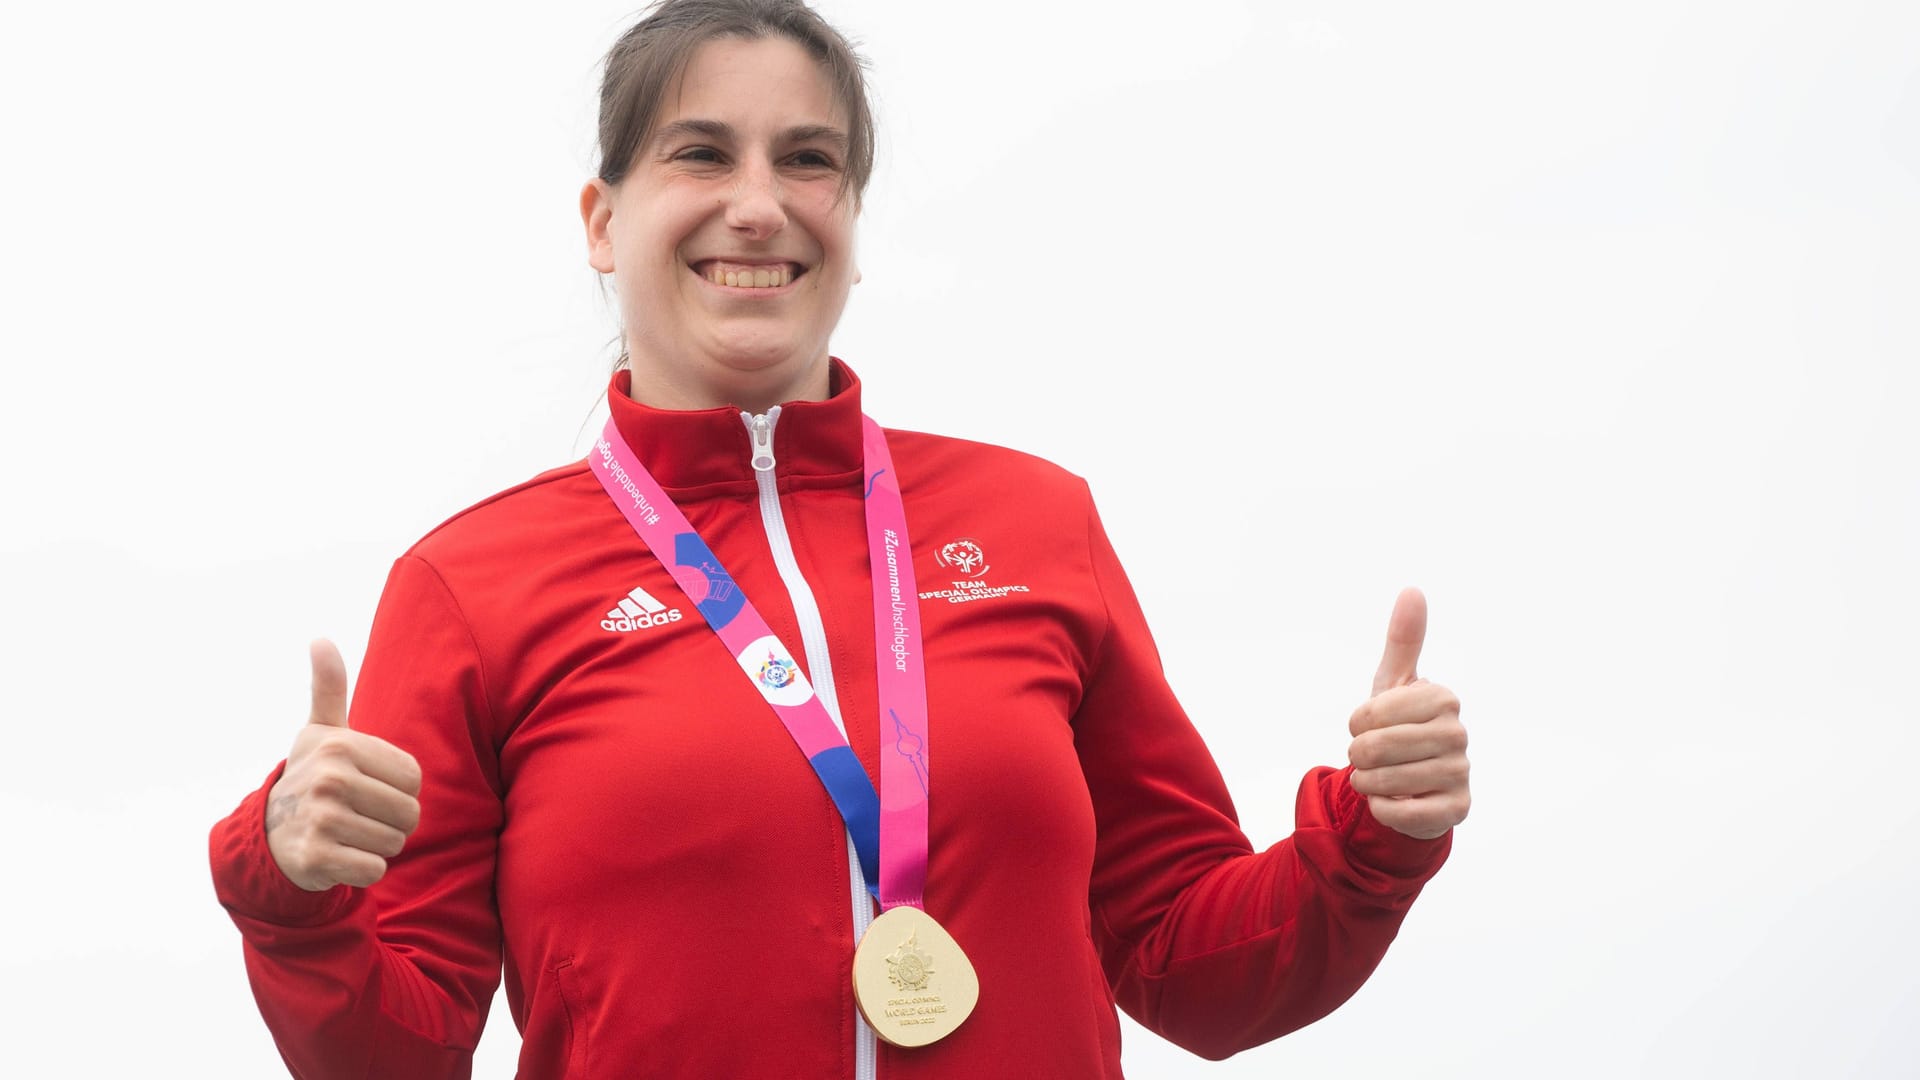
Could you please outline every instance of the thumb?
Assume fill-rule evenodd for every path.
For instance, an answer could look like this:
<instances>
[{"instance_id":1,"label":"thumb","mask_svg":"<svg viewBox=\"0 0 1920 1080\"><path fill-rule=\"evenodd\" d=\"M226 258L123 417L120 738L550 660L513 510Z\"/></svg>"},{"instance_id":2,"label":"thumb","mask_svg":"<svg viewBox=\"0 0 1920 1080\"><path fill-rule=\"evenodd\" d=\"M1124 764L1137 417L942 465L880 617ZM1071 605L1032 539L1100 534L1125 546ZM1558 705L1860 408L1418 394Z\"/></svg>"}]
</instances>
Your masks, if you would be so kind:
<instances>
[{"instance_id":1,"label":"thumb","mask_svg":"<svg viewBox=\"0 0 1920 1080\"><path fill-rule=\"evenodd\" d=\"M1372 692L1375 696L1390 688L1410 684L1418 678L1416 667L1424 640L1427 618L1427 605L1423 594L1419 589L1408 587L1399 594L1390 619L1385 650L1373 680Z\"/></svg>"},{"instance_id":2,"label":"thumb","mask_svg":"<svg viewBox=\"0 0 1920 1080\"><path fill-rule=\"evenodd\" d=\"M336 646L328 639L315 639L309 647L312 670L312 705L308 723L347 728L348 684L344 662Z\"/></svg>"}]
</instances>

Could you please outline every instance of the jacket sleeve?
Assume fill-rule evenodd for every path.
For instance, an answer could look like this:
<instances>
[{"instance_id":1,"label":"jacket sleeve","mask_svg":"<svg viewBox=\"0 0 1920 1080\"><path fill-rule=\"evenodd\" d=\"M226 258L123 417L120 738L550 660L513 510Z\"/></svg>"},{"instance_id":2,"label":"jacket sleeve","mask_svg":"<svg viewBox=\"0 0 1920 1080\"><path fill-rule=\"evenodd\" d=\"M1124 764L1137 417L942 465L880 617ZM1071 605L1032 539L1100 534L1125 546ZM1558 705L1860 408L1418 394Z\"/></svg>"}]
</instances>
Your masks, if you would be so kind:
<instances>
[{"instance_id":1,"label":"jacket sleeve","mask_svg":"<svg viewBox=\"0 0 1920 1080\"><path fill-rule=\"evenodd\" d=\"M246 966L259 1008L292 1075L307 1080L342 1078L464 1079L501 971L500 927L493 887L496 847L503 814L486 688L476 646L454 598L432 566L410 555L396 561L381 599L350 711L350 727L378 736L415 755L423 772L420 824L380 882L364 890L342 885L317 894L301 890L282 874L269 851L264 830L265 802L285 763L212 830L210 845L215 891L242 934Z\"/></svg>"},{"instance_id":2,"label":"jacket sleeve","mask_svg":"<svg viewBox=\"0 0 1920 1080\"><path fill-rule=\"evenodd\" d=\"M1313 768L1299 787L1294 834L1256 854L1240 828L1217 767L1169 688L1140 608L1096 515L1089 510L1089 541L1093 568L1108 610L1109 626L1094 656L1088 684L1075 718L1075 742L1093 802L1098 833L1090 896L1094 939L1118 1004L1147 1028L1193 1052L1216 1060L1278 1037L1328 1014L1355 992L1381 960L1412 901L1448 855L1452 833L1425 842L1381 826L1349 783L1350 768Z\"/></svg>"}]
</instances>

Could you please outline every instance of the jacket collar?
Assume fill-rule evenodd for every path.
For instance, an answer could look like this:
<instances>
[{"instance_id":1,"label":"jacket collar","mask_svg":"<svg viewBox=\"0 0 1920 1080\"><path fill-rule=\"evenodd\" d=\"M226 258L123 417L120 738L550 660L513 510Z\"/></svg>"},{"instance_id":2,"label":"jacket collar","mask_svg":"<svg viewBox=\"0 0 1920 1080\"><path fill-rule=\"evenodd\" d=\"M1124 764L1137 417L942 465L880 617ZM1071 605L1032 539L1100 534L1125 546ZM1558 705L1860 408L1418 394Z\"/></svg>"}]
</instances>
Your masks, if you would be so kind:
<instances>
[{"instance_id":1,"label":"jacket collar","mask_svg":"<svg viewBox=\"0 0 1920 1080\"><path fill-rule=\"evenodd\" d=\"M684 411L657 409L632 400L630 393L632 372L624 368L614 373L607 392L612 417L623 438L664 489L685 489L724 483L754 483L749 432L736 406ZM860 382L854 372L838 358L830 358L830 397L824 401L799 401L783 404L774 432L775 475L782 480L857 477L862 470L863 446Z\"/></svg>"}]
</instances>

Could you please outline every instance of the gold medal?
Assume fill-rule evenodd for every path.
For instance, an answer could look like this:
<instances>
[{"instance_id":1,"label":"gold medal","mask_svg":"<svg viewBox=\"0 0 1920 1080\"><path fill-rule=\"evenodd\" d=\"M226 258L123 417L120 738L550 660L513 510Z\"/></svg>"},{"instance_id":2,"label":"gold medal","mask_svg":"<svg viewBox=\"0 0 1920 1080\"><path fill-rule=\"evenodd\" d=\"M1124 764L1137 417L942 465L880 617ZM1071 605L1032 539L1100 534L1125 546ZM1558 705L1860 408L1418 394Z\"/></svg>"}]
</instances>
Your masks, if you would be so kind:
<instances>
[{"instance_id":1,"label":"gold medal","mask_svg":"<svg viewBox=\"0 0 1920 1080\"><path fill-rule=\"evenodd\" d=\"M912 1047L928 1045L953 1032L971 1013L980 997L977 973L956 941L930 916L918 908L902 904L889 909L872 922L856 949L853 965L855 1001L877 1037L895 1046Z\"/></svg>"}]
</instances>

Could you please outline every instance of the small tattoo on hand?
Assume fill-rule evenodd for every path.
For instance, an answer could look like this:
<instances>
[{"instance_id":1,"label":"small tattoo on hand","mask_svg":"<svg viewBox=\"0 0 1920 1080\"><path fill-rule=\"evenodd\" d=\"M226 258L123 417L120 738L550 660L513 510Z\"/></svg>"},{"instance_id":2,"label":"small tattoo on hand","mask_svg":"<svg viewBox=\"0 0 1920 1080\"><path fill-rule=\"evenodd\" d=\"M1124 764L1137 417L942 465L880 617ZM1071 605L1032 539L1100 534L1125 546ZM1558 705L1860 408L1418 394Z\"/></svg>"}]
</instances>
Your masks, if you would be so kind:
<instances>
[{"instance_id":1,"label":"small tattoo on hand","mask_svg":"<svg viewBox=\"0 0 1920 1080\"><path fill-rule=\"evenodd\" d=\"M270 832L294 813L299 797L293 793L270 799L265 815L265 831Z\"/></svg>"}]
</instances>

